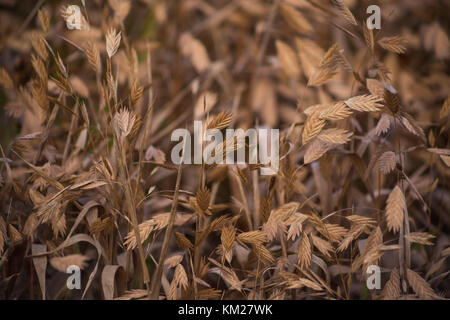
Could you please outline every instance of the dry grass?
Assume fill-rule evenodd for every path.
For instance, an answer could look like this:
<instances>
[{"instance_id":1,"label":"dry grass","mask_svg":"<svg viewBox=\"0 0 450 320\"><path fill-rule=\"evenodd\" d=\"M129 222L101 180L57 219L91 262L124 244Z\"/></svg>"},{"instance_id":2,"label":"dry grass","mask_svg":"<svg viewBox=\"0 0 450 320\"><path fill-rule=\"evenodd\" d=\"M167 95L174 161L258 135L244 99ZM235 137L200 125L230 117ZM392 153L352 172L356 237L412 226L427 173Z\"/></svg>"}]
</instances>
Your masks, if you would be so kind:
<instances>
[{"instance_id":1,"label":"dry grass","mask_svg":"<svg viewBox=\"0 0 450 320\"><path fill-rule=\"evenodd\" d=\"M82 2L81 30L66 29L68 1L38 2L11 0L1 6L0 98L2 130L0 157L0 299L438 299L449 298L450 215L449 78L448 1L381 1L382 30L370 30L365 26L366 8L360 1L260 0L236 1L144 1L115 0ZM280 170L273 176L260 176L259 165L173 164L171 132L179 127L193 131L193 120L202 120L206 129L271 127L280 129ZM67 290L65 272L71 264L82 268L82 289ZM368 266L381 266L381 289L368 291L366 284ZM217 151L226 156L225 145L232 145L234 150L250 147L229 139Z\"/></svg>"}]
</instances>

